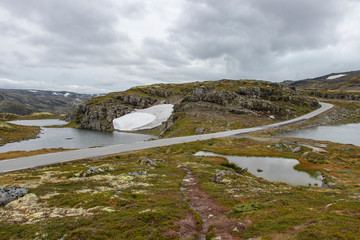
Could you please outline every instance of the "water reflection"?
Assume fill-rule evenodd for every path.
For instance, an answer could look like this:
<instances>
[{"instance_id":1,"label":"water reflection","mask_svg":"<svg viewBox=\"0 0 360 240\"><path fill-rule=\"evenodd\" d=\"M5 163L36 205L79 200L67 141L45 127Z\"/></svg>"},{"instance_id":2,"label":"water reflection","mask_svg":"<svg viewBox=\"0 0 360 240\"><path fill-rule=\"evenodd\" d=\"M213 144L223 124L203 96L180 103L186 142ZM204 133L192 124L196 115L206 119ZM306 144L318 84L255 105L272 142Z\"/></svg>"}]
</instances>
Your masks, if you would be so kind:
<instances>
[{"instance_id":1,"label":"water reflection","mask_svg":"<svg viewBox=\"0 0 360 240\"><path fill-rule=\"evenodd\" d=\"M234 163L243 168L248 168L248 172L258 177L261 177L267 180L272 181L277 181L286 183L294 185L301 185L306 186L313 185L322 186L322 177L320 172L316 172L315 176L311 176L309 173L295 170L294 166L298 164L298 160L294 159L281 158L275 157L253 157L237 156L216 154L211 152L200 151L195 154L195 156L214 156L227 158L229 162Z\"/></svg>"}]
</instances>

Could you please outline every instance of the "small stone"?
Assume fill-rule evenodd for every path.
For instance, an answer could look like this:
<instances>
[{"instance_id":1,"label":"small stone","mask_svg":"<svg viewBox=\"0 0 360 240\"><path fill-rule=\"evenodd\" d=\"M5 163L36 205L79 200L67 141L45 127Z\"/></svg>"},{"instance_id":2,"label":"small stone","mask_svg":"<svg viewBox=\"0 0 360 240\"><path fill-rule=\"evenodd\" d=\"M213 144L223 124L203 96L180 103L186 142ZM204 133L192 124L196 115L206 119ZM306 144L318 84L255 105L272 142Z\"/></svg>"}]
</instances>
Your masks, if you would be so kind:
<instances>
[{"instance_id":1,"label":"small stone","mask_svg":"<svg viewBox=\"0 0 360 240\"><path fill-rule=\"evenodd\" d=\"M89 176L93 174L99 173L99 172L98 168L90 166L87 167L89 168L85 173L84 171L83 177L85 177Z\"/></svg>"},{"instance_id":2,"label":"small stone","mask_svg":"<svg viewBox=\"0 0 360 240\"><path fill-rule=\"evenodd\" d=\"M292 153L296 153L301 151L301 147L299 146L296 147L292 149Z\"/></svg>"},{"instance_id":3,"label":"small stone","mask_svg":"<svg viewBox=\"0 0 360 240\"><path fill-rule=\"evenodd\" d=\"M238 222L236 227L238 230L239 232L239 229L244 230L246 229L246 224L242 222Z\"/></svg>"},{"instance_id":4,"label":"small stone","mask_svg":"<svg viewBox=\"0 0 360 240\"><path fill-rule=\"evenodd\" d=\"M275 144L275 146L274 144L275 148L280 149L283 147L279 144Z\"/></svg>"},{"instance_id":5,"label":"small stone","mask_svg":"<svg viewBox=\"0 0 360 240\"><path fill-rule=\"evenodd\" d=\"M138 162L142 164L148 165L152 167L158 167L158 165L153 161L145 157L140 159L139 160Z\"/></svg>"},{"instance_id":6,"label":"small stone","mask_svg":"<svg viewBox=\"0 0 360 240\"><path fill-rule=\"evenodd\" d=\"M196 128L195 131L195 135L199 135L204 133L205 131L205 129L203 128Z\"/></svg>"},{"instance_id":7,"label":"small stone","mask_svg":"<svg viewBox=\"0 0 360 240\"><path fill-rule=\"evenodd\" d=\"M160 162L164 163L166 161L162 159L156 159L155 162Z\"/></svg>"},{"instance_id":8,"label":"small stone","mask_svg":"<svg viewBox=\"0 0 360 240\"><path fill-rule=\"evenodd\" d=\"M307 157L309 154L309 152L304 152L302 155L303 158Z\"/></svg>"},{"instance_id":9,"label":"small stone","mask_svg":"<svg viewBox=\"0 0 360 240\"><path fill-rule=\"evenodd\" d=\"M214 215L213 214L209 214L208 217L208 218L212 218Z\"/></svg>"},{"instance_id":10,"label":"small stone","mask_svg":"<svg viewBox=\"0 0 360 240\"><path fill-rule=\"evenodd\" d=\"M129 172L128 174L133 176L142 175L147 175L148 174L147 171L137 171L133 172Z\"/></svg>"},{"instance_id":11,"label":"small stone","mask_svg":"<svg viewBox=\"0 0 360 240\"><path fill-rule=\"evenodd\" d=\"M234 226L233 231L238 232L240 232L236 226L235 228Z\"/></svg>"},{"instance_id":12,"label":"small stone","mask_svg":"<svg viewBox=\"0 0 360 240\"><path fill-rule=\"evenodd\" d=\"M214 239L221 240L223 238L220 236L218 236Z\"/></svg>"}]
</instances>

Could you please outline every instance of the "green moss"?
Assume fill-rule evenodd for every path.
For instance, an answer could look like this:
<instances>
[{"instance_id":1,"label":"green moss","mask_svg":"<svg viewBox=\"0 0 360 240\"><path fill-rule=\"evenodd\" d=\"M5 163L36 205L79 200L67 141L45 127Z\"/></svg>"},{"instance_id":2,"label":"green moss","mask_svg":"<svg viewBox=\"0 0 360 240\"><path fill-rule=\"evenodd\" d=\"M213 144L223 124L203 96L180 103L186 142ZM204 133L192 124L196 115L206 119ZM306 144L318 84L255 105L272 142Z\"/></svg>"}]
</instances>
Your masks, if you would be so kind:
<instances>
[{"instance_id":1,"label":"green moss","mask_svg":"<svg viewBox=\"0 0 360 240\"><path fill-rule=\"evenodd\" d=\"M234 207L233 208L234 213L243 213L255 211L261 208L261 205L259 203L255 202L256 203L251 203L241 204L237 205Z\"/></svg>"}]
</instances>

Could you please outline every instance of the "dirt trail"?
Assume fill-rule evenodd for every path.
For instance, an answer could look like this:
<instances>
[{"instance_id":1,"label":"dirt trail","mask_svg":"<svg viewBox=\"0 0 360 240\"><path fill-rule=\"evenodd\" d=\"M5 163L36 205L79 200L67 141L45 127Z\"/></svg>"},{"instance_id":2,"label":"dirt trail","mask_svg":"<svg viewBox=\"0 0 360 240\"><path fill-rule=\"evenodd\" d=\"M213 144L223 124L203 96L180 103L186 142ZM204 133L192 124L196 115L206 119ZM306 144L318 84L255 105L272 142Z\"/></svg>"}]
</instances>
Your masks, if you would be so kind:
<instances>
[{"instance_id":1,"label":"dirt trail","mask_svg":"<svg viewBox=\"0 0 360 240\"><path fill-rule=\"evenodd\" d=\"M199 189L199 182L197 178L190 168L186 166L181 166L187 172L183 180L181 187L181 191L188 200L191 208L198 213L202 220L202 228L198 234L198 239L201 240L206 239L206 235L209 234L213 235L215 239L240 239L236 235L236 231L243 231L247 226L243 223L227 217L226 214L226 210L209 197L206 193Z\"/></svg>"}]
</instances>

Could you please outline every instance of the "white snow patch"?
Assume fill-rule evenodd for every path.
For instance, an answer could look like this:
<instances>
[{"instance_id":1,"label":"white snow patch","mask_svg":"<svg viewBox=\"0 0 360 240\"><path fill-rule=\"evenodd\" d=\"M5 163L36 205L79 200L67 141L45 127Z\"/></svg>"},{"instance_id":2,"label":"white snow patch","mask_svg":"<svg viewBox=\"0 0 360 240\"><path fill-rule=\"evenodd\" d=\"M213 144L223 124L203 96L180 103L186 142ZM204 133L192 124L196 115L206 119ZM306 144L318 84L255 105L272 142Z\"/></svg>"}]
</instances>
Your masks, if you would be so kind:
<instances>
[{"instance_id":1,"label":"white snow patch","mask_svg":"<svg viewBox=\"0 0 360 240\"><path fill-rule=\"evenodd\" d=\"M171 115L173 111L173 104L161 104L157 105L144 109L138 109L130 113L118 118L114 119L113 122L114 129L125 131L139 130L144 129L150 129L159 126L163 122L167 120Z\"/></svg>"},{"instance_id":2,"label":"white snow patch","mask_svg":"<svg viewBox=\"0 0 360 240\"><path fill-rule=\"evenodd\" d=\"M60 95L58 93L54 92L52 92L52 95Z\"/></svg>"},{"instance_id":3,"label":"white snow patch","mask_svg":"<svg viewBox=\"0 0 360 240\"><path fill-rule=\"evenodd\" d=\"M113 124L115 129L122 130L132 130L140 128L152 122L156 119L156 116L152 114L138 112L135 112L128 114L121 117L113 120Z\"/></svg>"},{"instance_id":4,"label":"white snow patch","mask_svg":"<svg viewBox=\"0 0 360 240\"><path fill-rule=\"evenodd\" d=\"M71 93L66 93L65 92L64 97L68 97L70 94Z\"/></svg>"},{"instance_id":5,"label":"white snow patch","mask_svg":"<svg viewBox=\"0 0 360 240\"><path fill-rule=\"evenodd\" d=\"M334 79L342 77L348 75L346 74L339 74L335 75L332 75L327 78L328 79Z\"/></svg>"},{"instance_id":6,"label":"white snow patch","mask_svg":"<svg viewBox=\"0 0 360 240\"><path fill-rule=\"evenodd\" d=\"M28 90L29 92L36 93L38 91L34 90Z\"/></svg>"}]
</instances>

